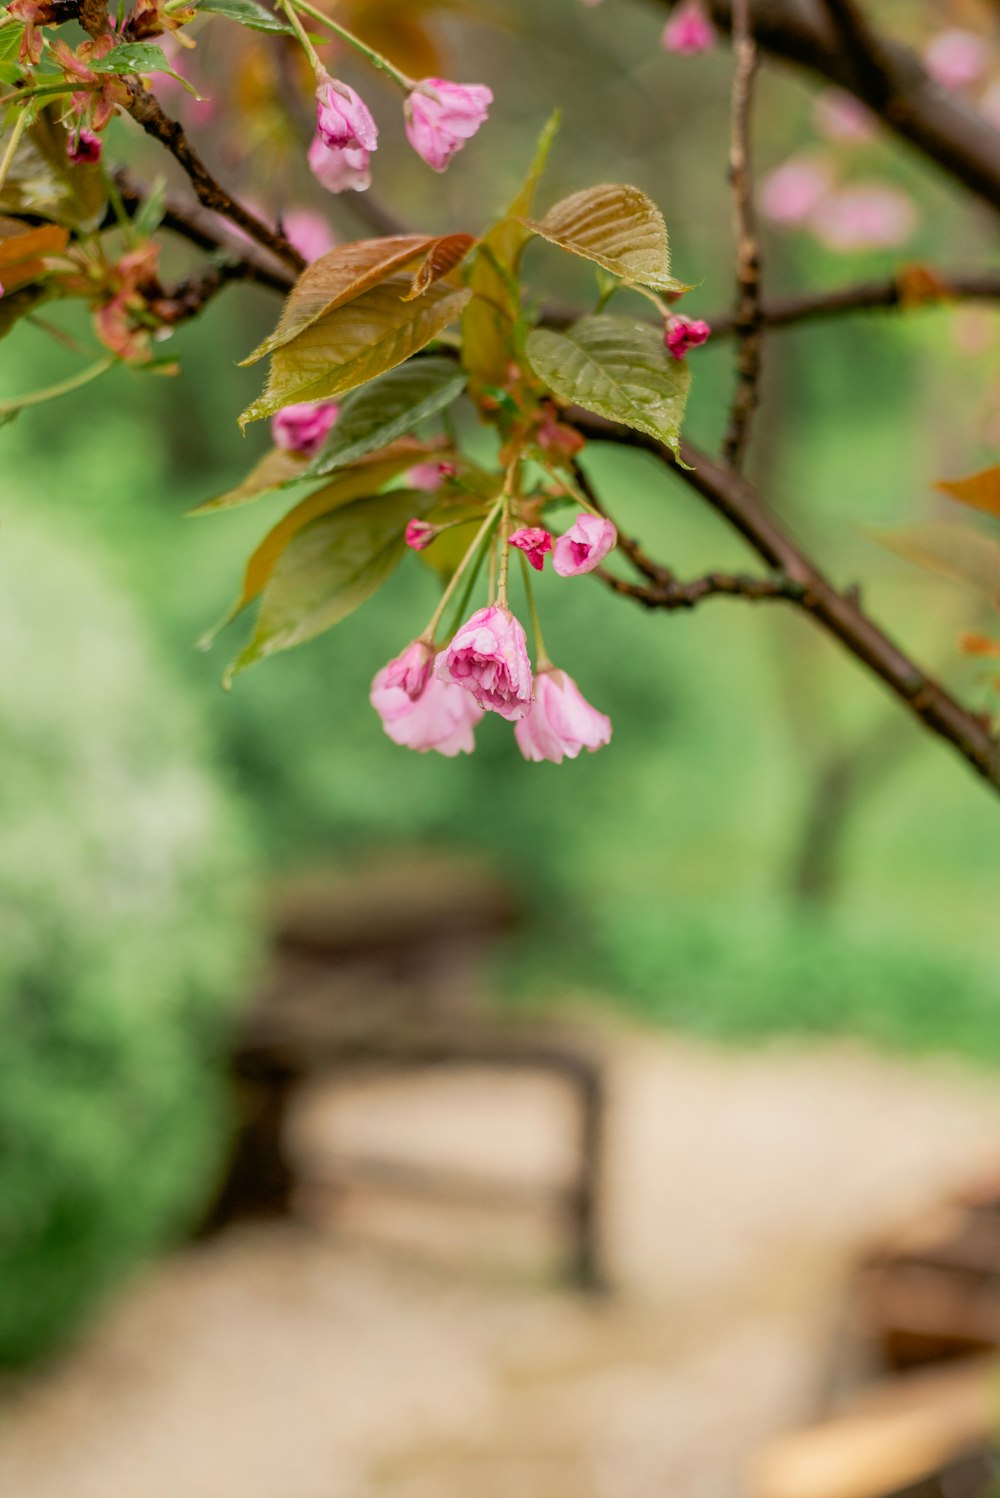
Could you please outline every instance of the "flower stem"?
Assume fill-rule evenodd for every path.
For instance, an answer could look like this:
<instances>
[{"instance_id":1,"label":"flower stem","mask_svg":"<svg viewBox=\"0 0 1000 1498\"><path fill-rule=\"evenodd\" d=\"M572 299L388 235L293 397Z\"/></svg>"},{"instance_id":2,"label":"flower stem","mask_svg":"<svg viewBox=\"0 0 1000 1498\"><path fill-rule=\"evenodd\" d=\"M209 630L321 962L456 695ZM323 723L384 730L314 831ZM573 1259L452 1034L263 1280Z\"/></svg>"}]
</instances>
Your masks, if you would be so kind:
<instances>
[{"instance_id":1,"label":"flower stem","mask_svg":"<svg viewBox=\"0 0 1000 1498\"><path fill-rule=\"evenodd\" d=\"M508 573L510 549L508 543L511 516L509 496L504 495L500 521L499 538L499 561L496 600L498 607L508 609Z\"/></svg>"},{"instance_id":2,"label":"flower stem","mask_svg":"<svg viewBox=\"0 0 1000 1498\"><path fill-rule=\"evenodd\" d=\"M371 65L385 72L397 86L407 93L411 92L415 86L415 81L392 64L381 54L363 42L358 37L313 6L306 0L282 0L283 9L289 14L289 3L293 4L296 10L303 12L327 27L363 55Z\"/></svg>"},{"instance_id":3,"label":"flower stem","mask_svg":"<svg viewBox=\"0 0 1000 1498\"><path fill-rule=\"evenodd\" d=\"M280 0L281 8L287 17L292 27L316 74L325 72L323 65L293 5L287 0Z\"/></svg>"},{"instance_id":4,"label":"flower stem","mask_svg":"<svg viewBox=\"0 0 1000 1498\"><path fill-rule=\"evenodd\" d=\"M536 672L546 669L552 665L545 649L531 576L531 570L526 557L521 553L521 565L528 605L529 615L535 646L535 668Z\"/></svg>"},{"instance_id":5,"label":"flower stem","mask_svg":"<svg viewBox=\"0 0 1000 1498\"><path fill-rule=\"evenodd\" d=\"M490 533L506 501L506 494L501 494L486 516L464 556L447 584L441 599L421 637L433 645L438 626L448 604L456 589L459 582L466 571L481 542Z\"/></svg>"},{"instance_id":6,"label":"flower stem","mask_svg":"<svg viewBox=\"0 0 1000 1498\"><path fill-rule=\"evenodd\" d=\"M0 191L4 187L22 137L28 125L30 118L30 111L23 110L18 116L14 124L7 146L0 164Z\"/></svg>"},{"instance_id":7,"label":"flower stem","mask_svg":"<svg viewBox=\"0 0 1000 1498\"><path fill-rule=\"evenodd\" d=\"M57 384L25 396L0 402L0 422L13 417L22 409L44 403L70 393L92 381L112 367L116 361L114 356L108 356L80 372Z\"/></svg>"},{"instance_id":8,"label":"flower stem","mask_svg":"<svg viewBox=\"0 0 1000 1498\"><path fill-rule=\"evenodd\" d=\"M561 486L568 495L586 511L600 519L608 518L591 503L575 483L564 474L556 471L546 463L542 461L541 466L550 478Z\"/></svg>"}]
</instances>

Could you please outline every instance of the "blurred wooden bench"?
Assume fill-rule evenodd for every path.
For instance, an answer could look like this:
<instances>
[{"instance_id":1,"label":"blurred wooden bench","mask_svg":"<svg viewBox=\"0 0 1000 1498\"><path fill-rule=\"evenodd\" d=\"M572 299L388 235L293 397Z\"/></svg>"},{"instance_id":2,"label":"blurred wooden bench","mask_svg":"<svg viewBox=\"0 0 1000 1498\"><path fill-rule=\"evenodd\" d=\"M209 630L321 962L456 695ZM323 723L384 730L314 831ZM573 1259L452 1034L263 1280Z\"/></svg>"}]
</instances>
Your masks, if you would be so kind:
<instances>
[{"instance_id":1,"label":"blurred wooden bench","mask_svg":"<svg viewBox=\"0 0 1000 1498\"><path fill-rule=\"evenodd\" d=\"M211 1232L238 1218L283 1215L291 1211L298 1182L286 1142L289 1112L297 1090L306 1081L356 1073L360 1067L406 1071L463 1066L539 1072L558 1078L574 1099L576 1143L572 1181L553 1187L549 1205L567 1235L567 1270L575 1282L590 1289L602 1285L598 1217L605 1091L600 1060L578 1039L537 1024L502 1025L484 1002L485 965L495 941L515 925L520 913L508 887L473 862L436 858L377 865L348 878L308 877L285 884L268 900L265 916L272 946L271 970L237 1035L231 1059L239 1116L234 1148L222 1186L202 1229ZM483 1180L459 1179L431 1170L356 1159L349 1162L352 1178L442 1197L476 1195L502 1206L519 1206L517 1193Z\"/></svg>"}]
</instances>

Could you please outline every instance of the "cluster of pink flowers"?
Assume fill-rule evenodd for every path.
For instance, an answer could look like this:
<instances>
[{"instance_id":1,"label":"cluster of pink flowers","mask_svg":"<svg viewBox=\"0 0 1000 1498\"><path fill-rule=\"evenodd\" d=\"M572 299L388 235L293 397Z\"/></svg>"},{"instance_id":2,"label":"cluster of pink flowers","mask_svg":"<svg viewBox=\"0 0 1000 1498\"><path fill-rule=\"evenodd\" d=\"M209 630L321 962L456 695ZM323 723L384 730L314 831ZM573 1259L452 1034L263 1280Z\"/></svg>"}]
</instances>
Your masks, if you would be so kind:
<instances>
[{"instance_id":1,"label":"cluster of pink flowers","mask_svg":"<svg viewBox=\"0 0 1000 1498\"><path fill-rule=\"evenodd\" d=\"M370 699L389 737L398 744L423 752L431 750L450 756L474 750L474 728L487 711L514 723L515 739L525 760L558 762L607 745L611 735L611 721L585 700L572 678L543 658L533 673L524 628L505 603L496 602L474 612L441 650L426 636L412 642L373 678ZM612 522L585 512L556 540L542 527L521 527L509 536L508 544L521 550L535 569L542 570L545 554L552 553L554 571L567 578L593 571L614 547L617 537ZM420 551L438 534L436 528L414 518L407 527L407 542Z\"/></svg>"},{"instance_id":2,"label":"cluster of pink flowers","mask_svg":"<svg viewBox=\"0 0 1000 1498\"><path fill-rule=\"evenodd\" d=\"M367 189L371 182L370 157L378 145L378 129L366 104L352 87L321 71L317 84L317 130L308 152L309 165L316 179L331 192ZM444 171L453 155L472 137L486 119L493 97L490 89L482 85L465 85L430 77L414 85L406 97L404 113L406 135L415 152L435 171Z\"/></svg>"}]
</instances>

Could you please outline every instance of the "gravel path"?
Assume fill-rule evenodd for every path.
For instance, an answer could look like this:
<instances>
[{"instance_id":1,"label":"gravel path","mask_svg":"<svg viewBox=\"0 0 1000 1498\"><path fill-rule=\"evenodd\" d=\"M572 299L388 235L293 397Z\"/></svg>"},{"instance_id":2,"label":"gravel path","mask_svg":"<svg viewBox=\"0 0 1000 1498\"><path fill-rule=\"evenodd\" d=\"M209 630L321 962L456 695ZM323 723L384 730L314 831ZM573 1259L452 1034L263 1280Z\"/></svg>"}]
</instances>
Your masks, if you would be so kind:
<instances>
[{"instance_id":1,"label":"gravel path","mask_svg":"<svg viewBox=\"0 0 1000 1498\"><path fill-rule=\"evenodd\" d=\"M6 1498L664 1498L731 1498L745 1457L764 1436L814 1412L829 1366L844 1272L857 1245L936 1195L1000 1161L1000 1087L945 1065L891 1063L849 1048L775 1047L739 1054L672 1039L625 1036L607 1041L612 1087L606 1237L616 1294L591 1303L553 1284L545 1224L357 1192L341 1204L334 1233L321 1197L307 1200L310 1223L241 1228L173 1258L128 1288L84 1345L8 1403L0 1423L0 1493ZM526 1179L552 1178L567 1167L570 1116L555 1086L487 1073L361 1082L305 1097L295 1129L298 1149L314 1158L337 1146Z\"/></svg>"}]
</instances>

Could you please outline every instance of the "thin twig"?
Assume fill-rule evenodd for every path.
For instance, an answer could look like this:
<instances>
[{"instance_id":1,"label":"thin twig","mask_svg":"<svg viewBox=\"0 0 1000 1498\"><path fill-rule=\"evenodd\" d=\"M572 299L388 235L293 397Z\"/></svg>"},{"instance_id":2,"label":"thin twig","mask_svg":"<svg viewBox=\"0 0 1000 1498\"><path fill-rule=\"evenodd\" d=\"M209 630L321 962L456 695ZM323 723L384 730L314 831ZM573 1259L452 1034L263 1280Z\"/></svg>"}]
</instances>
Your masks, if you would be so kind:
<instances>
[{"instance_id":1,"label":"thin twig","mask_svg":"<svg viewBox=\"0 0 1000 1498\"><path fill-rule=\"evenodd\" d=\"M761 368L760 257L754 214L751 146L753 87L757 63L757 51L751 27L750 0L733 0L733 43L735 56L732 89L730 152L729 166L736 248L737 295L733 325L737 341L736 382L723 449L727 465L737 470L741 469L751 434L752 417L759 400L759 384Z\"/></svg>"},{"instance_id":2,"label":"thin twig","mask_svg":"<svg viewBox=\"0 0 1000 1498\"><path fill-rule=\"evenodd\" d=\"M992 730L990 720L966 708L904 653L862 609L855 589L838 590L774 519L753 489L738 475L685 442L681 446L681 459L690 467L680 468L669 449L648 435L617 425L575 408L568 418L585 436L650 450L668 465L737 531L778 578L797 586L791 600L883 683L927 730L950 743L977 773L1000 793L1000 740Z\"/></svg>"},{"instance_id":3,"label":"thin twig","mask_svg":"<svg viewBox=\"0 0 1000 1498\"><path fill-rule=\"evenodd\" d=\"M753 601L800 601L804 590L803 585L781 575L766 577L713 571L695 579L685 582L675 578L647 585L633 583L622 579L603 568L597 568L596 575L615 592L634 599L648 608L672 611L692 609L706 599L714 597L735 597Z\"/></svg>"}]
</instances>

